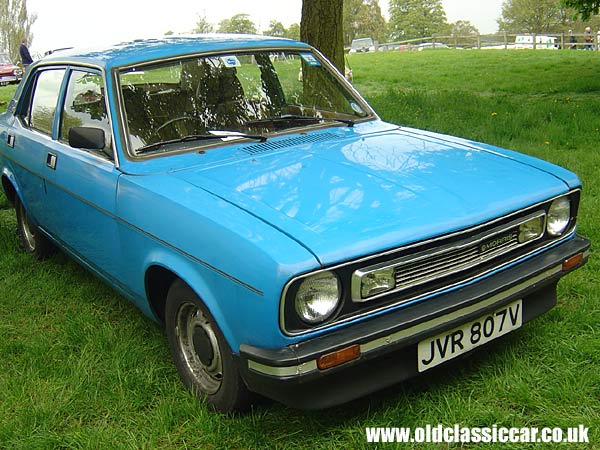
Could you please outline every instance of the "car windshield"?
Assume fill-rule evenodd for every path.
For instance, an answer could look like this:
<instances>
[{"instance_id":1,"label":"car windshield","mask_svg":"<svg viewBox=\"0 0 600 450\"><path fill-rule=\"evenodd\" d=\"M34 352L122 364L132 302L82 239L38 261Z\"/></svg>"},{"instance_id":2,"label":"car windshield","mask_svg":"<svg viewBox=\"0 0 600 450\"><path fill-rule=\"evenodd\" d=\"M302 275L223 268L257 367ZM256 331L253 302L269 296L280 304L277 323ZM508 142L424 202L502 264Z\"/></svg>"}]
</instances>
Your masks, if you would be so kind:
<instances>
[{"instance_id":1,"label":"car windshield","mask_svg":"<svg viewBox=\"0 0 600 450\"><path fill-rule=\"evenodd\" d=\"M351 126L356 120L371 117L372 113L368 106L336 77L325 62L309 51L257 51L190 58L124 69L118 74L129 148L134 155L146 152L177 150L196 138L194 145L208 145L227 140L272 135L291 128L331 124Z\"/></svg>"},{"instance_id":2,"label":"car windshield","mask_svg":"<svg viewBox=\"0 0 600 450\"><path fill-rule=\"evenodd\" d=\"M7 54L0 53L0 64L8 64L12 65L12 62Z\"/></svg>"}]
</instances>

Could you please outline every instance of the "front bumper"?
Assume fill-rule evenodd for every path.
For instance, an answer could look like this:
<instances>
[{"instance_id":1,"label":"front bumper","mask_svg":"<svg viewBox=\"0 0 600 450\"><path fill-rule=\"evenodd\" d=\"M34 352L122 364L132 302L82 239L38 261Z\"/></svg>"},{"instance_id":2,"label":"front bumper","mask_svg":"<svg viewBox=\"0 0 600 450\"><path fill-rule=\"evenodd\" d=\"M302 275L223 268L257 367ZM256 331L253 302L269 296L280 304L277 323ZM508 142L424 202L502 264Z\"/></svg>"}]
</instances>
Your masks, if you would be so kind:
<instances>
[{"instance_id":1,"label":"front bumper","mask_svg":"<svg viewBox=\"0 0 600 450\"><path fill-rule=\"evenodd\" d=\"M250 390L294 407L305 409L318 409L333 406L365 395L417 375L417 345L419 341L480 317L517 299L523 300L523 324L551 309L556 303L556 284L562 276L584 264L588 260L590 242L579 235L559 245L510 268L459 289L373 319L281 349L266 349L245 345L240 347L239 362L240 371ZM356 344L360 344L360 358L322 371L317 366L317 357ZM584 257L574 266L564 270L563 262L580 253Z\"/></svg>"},{"instance_id":2,"label":"front bumper","mask_svg":"<svg viewBox=\"0 0 600 450\"><path fill-rule=\"evenodd\" d=\"M0 75L0 85L5 85L11 83L17 83L21 80L22 76L6 75Z\"/></svg>"}]
</instances>

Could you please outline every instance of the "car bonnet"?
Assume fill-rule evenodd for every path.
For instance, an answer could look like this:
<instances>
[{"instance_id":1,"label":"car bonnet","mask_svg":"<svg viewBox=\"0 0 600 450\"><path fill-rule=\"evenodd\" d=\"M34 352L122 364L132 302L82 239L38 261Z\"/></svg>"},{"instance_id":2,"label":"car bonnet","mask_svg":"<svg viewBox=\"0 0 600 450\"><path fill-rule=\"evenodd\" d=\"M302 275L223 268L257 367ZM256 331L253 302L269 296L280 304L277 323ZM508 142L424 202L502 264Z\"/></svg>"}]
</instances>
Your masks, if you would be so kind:
<instances>
[{"instance_id":1,"label":"car bonnet","mask_svg":"<svg viewBox=\"0 0 600 450\"><path fill-rule=\"evenodd\" d=\"M285 233L311 250L324 266L452 232L491 220L568 191L568 184L542 166L545 170L482 147L462 144L398 129L393 131L363 135L358 133L332 134L317 143L269 147L263 152L257 152L251 157L229 160L222 164L176 171L174 175L235 205Z\"/></svg>"}]
</instances>

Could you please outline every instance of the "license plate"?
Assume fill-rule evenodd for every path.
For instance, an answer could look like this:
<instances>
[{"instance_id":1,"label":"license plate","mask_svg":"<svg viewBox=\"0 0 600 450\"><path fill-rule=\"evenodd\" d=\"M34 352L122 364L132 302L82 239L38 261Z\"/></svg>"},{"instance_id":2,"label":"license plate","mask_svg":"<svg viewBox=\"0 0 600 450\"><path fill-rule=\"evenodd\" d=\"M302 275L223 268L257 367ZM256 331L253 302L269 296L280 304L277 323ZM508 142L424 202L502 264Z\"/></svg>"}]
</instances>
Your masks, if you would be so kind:
<instances>
[{"instance_id":1,"label":"license plate","mask_svg":"<svg viewBox=\"0 0 600 450\"><path fill-rule=\"evenodd\" d=\"M422 341L418 345L418 371L423 372L469 351L521 327L522 323L522 300L517 300L495 311L463 325Z\"/></svg>"}]
</instances>

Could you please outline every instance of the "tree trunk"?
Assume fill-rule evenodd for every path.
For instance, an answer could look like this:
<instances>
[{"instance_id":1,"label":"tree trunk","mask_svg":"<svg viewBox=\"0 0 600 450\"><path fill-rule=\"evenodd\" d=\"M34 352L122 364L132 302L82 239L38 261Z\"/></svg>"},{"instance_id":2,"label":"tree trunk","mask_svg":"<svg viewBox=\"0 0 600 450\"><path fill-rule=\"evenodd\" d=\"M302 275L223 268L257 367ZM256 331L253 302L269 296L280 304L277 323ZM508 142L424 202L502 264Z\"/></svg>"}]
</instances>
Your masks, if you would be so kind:
<instances>
[{"instance_id":1,"label":"tree trunk","mask_svg":"<svg viewBox=\"0 0 600 450\"><path fill-rule=\"evenodd\" d=\"M343 0L303 0L302 5L301 30L301 40L313 46L323 53L343 74L344 72L343 26Z\"/></svg>"}]
</instances>

